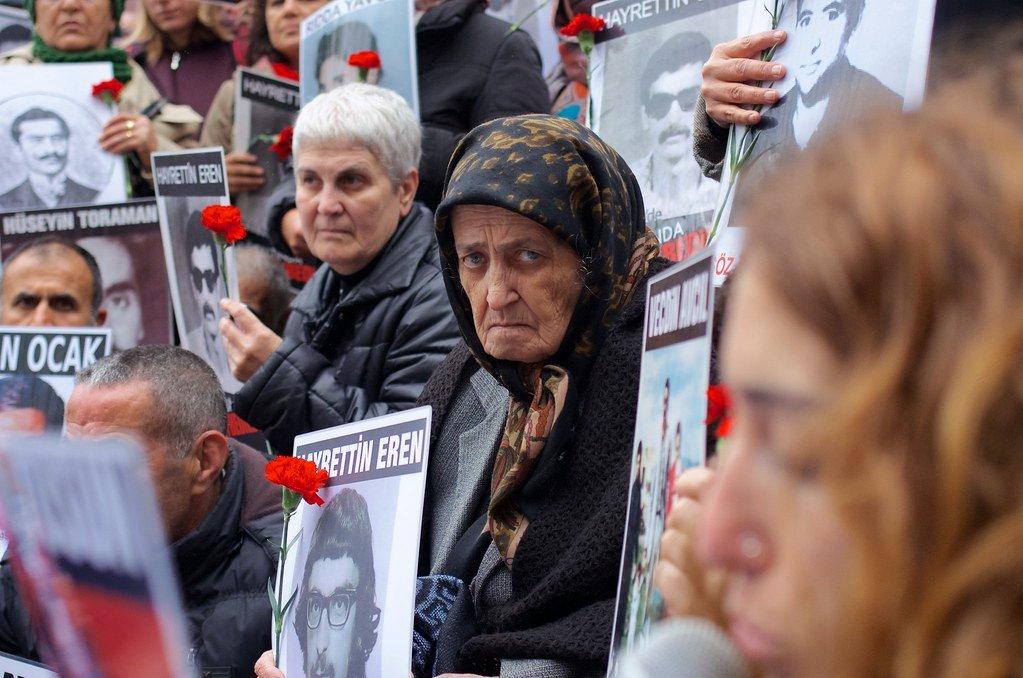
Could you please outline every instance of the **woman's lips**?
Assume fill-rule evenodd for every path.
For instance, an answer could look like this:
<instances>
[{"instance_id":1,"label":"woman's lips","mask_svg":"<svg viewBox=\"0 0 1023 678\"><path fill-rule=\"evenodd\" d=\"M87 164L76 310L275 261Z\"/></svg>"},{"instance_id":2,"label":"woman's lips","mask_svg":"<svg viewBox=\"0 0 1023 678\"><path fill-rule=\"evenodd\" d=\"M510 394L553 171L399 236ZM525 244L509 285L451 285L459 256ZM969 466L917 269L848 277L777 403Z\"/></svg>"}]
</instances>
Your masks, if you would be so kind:
<instances>
[{"instance_id":1,"label":"woman's lips","mask_svg":"<svg viewBox=\"0 0 1023 678\"><path fill-rule=\"evenodd\" d=\"M776 663L781 655L781 644L778 638L763 630L759 627L740 618L734 617L729 621L729 633L733 641L744 656L753 663L766 664Z\"/></svg>"}]
</instances>

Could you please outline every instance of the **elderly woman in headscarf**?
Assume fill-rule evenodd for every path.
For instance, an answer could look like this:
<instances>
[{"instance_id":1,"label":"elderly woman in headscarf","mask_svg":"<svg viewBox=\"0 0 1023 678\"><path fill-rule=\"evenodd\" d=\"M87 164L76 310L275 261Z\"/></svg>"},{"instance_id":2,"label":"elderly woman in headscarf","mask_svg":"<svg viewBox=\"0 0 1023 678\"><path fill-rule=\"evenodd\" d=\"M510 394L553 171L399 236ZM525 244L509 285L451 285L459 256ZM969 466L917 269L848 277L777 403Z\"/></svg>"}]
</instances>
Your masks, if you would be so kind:
<instances>
[{"instance_id":1,"label":"elderly woman in headscarf","mask_svg":"<svg viewBox=\"0 0 1023 678\"><path fill-rule=\"evenodd\" d=\"M99 143L103 150L113 154L131 156L132 180L136 189L151 194L140 178L148 176L151 152L174 150L197 144L202 117L188 106L166 103L140 66L123 49L113 46L118 21L124 8L124 0L26 0L25 6L33 22L33 43L0 55L0 65L57 64L107 62L111 64L113 77L124 85L117 100L118 113L107 120L100 134ZM61 204L64 188L55 186L57 204ZM23 208L39 206L32 201L19 206ZM82 83L84 89L94 83Z\"/></svg>"},{"instance_id":2,"label":"elderly woman in headscarf","mask_svg":"<svg viewBox=\"0 0 1023 678\"><path fill-rule=\"evenodd\" d=\"M479 126L463 139L451 159L443 201L436 215L446 287L464 341L434 373L420 401L433 407L433 435L420 574L447 575L423 580L449 598L459 595L440 631L435 655L424 659L429 672L461 671L485 675L564 677L604 675L609 650L625 518L631 445L635 421L647 278L670 264L657 256L658 241L646 226L640 188L625 162L604 141L574 122L543 114L502 119ZM419 623L417 639L431 634Z\"/></svg>"}]
</instances>

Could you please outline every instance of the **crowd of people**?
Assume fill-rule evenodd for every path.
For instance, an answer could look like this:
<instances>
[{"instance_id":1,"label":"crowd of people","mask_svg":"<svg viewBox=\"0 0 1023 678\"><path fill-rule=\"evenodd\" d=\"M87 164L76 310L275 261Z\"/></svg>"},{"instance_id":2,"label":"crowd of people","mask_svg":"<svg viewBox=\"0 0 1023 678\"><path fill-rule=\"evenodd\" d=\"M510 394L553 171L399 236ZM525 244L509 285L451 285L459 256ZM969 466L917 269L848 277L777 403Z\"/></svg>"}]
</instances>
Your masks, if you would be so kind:
<instances>
[{"instance_id":1,"label":"crowd of people","mask_svg":"<svg viewBox=\"0 0 1023 678\"><path fill-rule=\"evenodd\" d=\"M292 145L294 181L276 192L265 241L237 247L240 299L214 299L226 316L208 331L243 387L228 402L212 367L183 348L155 344L120 350L79 372L60 420L69 439L130 433L145 453L183 599L192 664L205 670L275 678L267 581L274 578L282 526L279 490L264 480L265 455L228 436L229 410L262 432L275 452L289 454L298 435L422 405L433 409L420 553L412 676L586 678L607 672L629 495L633 439L637 410L648 280L671 266L648 224L642 190L670 191L670 147L631 168L612 147L575 119L551 114L580 93L579 47L565 42L560 76L546 82L531 37L488 15L480 0L415 0L420 116L400 95L369 83L347 83L312 99L297 114ZM928 97L917 112L882 111L784 152L762 180L745 185L740 220L748 229L740 264L725 287L715 372L731 393L734 427L709 465L678 476L654 574L666 617L707 620L757 676L1013 676L1023 672L1023 461L1016 438L1023 430L1023 242L1023 26L1002 19L935 51ZM254 0L235 8L183 0L140 0L125 48L114 46L124 24L124 0L25 0L35 28L31 44L0 55L2 64L109 62L125 88L99 139L104 150L127 157L137 195L151 191L150 152L202 145L223 146L231 195L259 189L265 179L255 156L233 147L234 69L243 64L297 80L300 22L326 0ZM645 110L694 111L694 149L710 193L720 176L729 126L763 122L748 106L779 100L768 84L786 75L756 58L788 37L776 30L716 46L706 64L691 59L684 39L644 72ZM7 256L0 280L0 325L99 327L110 313L108 267L78 243L45 235ZM351 594L340 612L303 590L296 618L308 675L363 676L378 633L372 596ZM6 560L0 568L0 652L39 661L39 635ZM352 554L371 549L364 498L342 491L325 513L354 531ZM58 171L50 185L26 186L24 207L73 203L74 184ZM273 249L317 267L296 294ZM61 135L55 120L35 114L15 123L17 134ZM828 88L863 77L839 54ZM963 15L940 4L937 36L952 35ZM353 554L352 591L373 591L374 581ZM818 82L797 78L791 107L803 106ZM349 552L312 534L329 563ZM669 675L642 672L642 644L622 675ZM662 75L681 69L689 78L673 90ZM683 663L671 675L715 675ZM559 21L588 8L561 2ZM652 115L647 127L679 121Z\"/></svg>"}]
</instances>

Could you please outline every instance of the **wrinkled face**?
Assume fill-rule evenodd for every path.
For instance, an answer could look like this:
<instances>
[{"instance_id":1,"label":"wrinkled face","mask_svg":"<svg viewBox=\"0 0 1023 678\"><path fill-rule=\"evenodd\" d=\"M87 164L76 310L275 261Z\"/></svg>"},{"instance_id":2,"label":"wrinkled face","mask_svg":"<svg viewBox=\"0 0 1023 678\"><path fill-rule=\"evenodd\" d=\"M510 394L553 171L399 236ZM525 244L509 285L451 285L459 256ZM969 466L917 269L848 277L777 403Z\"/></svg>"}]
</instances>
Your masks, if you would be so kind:
<instances>
[{"instance_id":1,"label":"wrinkled face","mask_svg":"<svg viewBox=\"0 0 1023 678\"><path fill-rule=\"evenodd\" d=\"M147 383L135 381L107 387L76 386L68 399L65 416L66 436L73 439L83 438L127 437L141 444L146 457L158 504L168 537L173 541L184 536L191 494L193 467L188 460L179 458L185 451L169 449L164 443L153 440L146 433L146 424L157 406Z\"/></svg>"},{"instance_id":2,"label":"wrinkled face","mask_svg":"<svg viewBox=\"0 0 1023 678\"><path fill-rule=\"evenodd\" d=\"M734 422L723 462L707 500L698 539L698 553L709 565L725 569L730 575L724 603L732 638L745 656L772 675L829 676L827 660L845 623L841 600L852 575L854 556L848 529L840 522L836 506L817 473L821 457L797 456L795 442L812 416L836 390L837 364L821 340L798 322L763 283L753 260L747 260L732 292L723 347L723 370L733 398Z\"/></svg>"},{"instance_id":3,"label":"wrinkled face","mask_svg":"<svg viewBox=\"0 0 1023 678\"><path fill-rule=\"evenodd\" d=\"M51 176L61 173L66 164L68 151L68 136L65 130L55 118L22 121L19 126L20 132L18 143L29 172Z\"/></svg>"},{"instance_id":4,"label":"wrinkled face","mask_svg":"<svg viewBox=\"0 0 1023 678\"><path fill-rule=\"evenodd\" d=\"M544 361L556 353L564 338L582 288L581 261L573 249L548 230L526 217L498 207L461 204L454 209L452 220L460 281L469 299L476 331L484 350L494 358L530 364Z\"/></svg>"},{"instance_id":5,"label":"wrinkled face","mask_svg":"<svg viewBox=\"0 0 1023 678\"><path fill-rule=\"evenodd\" d=\"M267 0L265 11L265 20L270 42L274 49L280 52L296 67L298 61L300 38L300 22L325 4L327 0Z\"/></svg>"},{"instance_id":6,"label":"wrinkled face","mask_svg":"<svg viewBox=\"0 0 1023 678\"><path fill-rule=\"evenodd\" d=\"M795 75L796 83L802 93L806 94L811 92L821 77L835 62L844 50L844 42L848 21L846 0L802 0L799 5L795 29L791 37L792 61L795 65Z\"/></svg>"},{"instance_id":7,"label":"wrinkled face","mask_svg":"<svg viewBox=\"0 0 1023 678\"><path fill-rule=\"evenodd\" d=\"M107 47L115 26L109 0L39 0L35 6L36 16L35 29L42 41L49 46L61 51L76 52L102 49Z\"/></svg>"},{"instance_id":8,"label":"wrinkled face","mask_svg":"<svg viewBox=\"0 0 1023 678\"><path fill-rule=\"evenodd\" d=\"M143 5L147 14L158 29L162 32L172 34L190 29L196 23L199 6L198 0L143 0Z\"/></svg>"},{"instance_id":9,"label":"wrinkled face","mask_svg":"<svg viewBox=\"0 0 1023 678\"><path fill-rule=\"evenodd\" d=\"M307 629L305 663L305 675L311 678L331 677L342 678L348 676L349 666L358 648L353 647L358 609L356 594L360 579L358 568L350 556L346 555L335 559L322 559L313 564L308 579L304 582L308 602L307 609Z\"/></svg>"},{"instance_id":10,"label":"wrinkled face","mask_svg":"<svg viewBox=\"0 0 1023 678\"><path fill-rule=\"evenodd\" d=\"M219 332L217 310L220 299L226 296L226 292L223 280L217 269L214 257L214 250L212 245L205 245L191 250L190 261L191 282L195 291L195 299L202 318L204 331L210 336L217 336Z\"/></svg>"},{"instance_id":11,"label":"wrinkled face","mask_svg":"<svg viewBox=\"0 0 1023 678\"><path fill-rule=\"evenodd\" d=\"M72 251L61 248L60 255L40 256L31 251L26 252L4 266L2 281L2 295L3 305L0 323L7 325L69 327L83 327L95 325L95 318L92 307L93 283L92 276L87 264L80 256Z\"/></svg>"},{"instance_id":12,"label":"wrinkled face","mask_svg":"<svg viewBox=\"0 0 1023 678\"><path fill-rule=\"evenodd\" d=\"M314 256L325 262L341 275L351 275L361 270L371 262L390 240L400 219L410 212L415 191L415 181L407 179L395 188L378 158L361 146L305 142L300 146L296 162L296 202L306 243Z\"/></svg>"},{"instance_id":13,"label":"wrinkled face","mask_svg":"<svg viewBox=\"0 0 1023 678\"><path fill-rule=\"evenodd\" d=\"M104 288L103 308L107 311L105 326L111 328L113 347L116 351L137 346L142 340L144 331L140 298L131 257L127 250L119 243L101 238L85 238L78 243L95 257L102 273Z\"/></svg>"},{"instance_id":14,"label":"wrinkled face","mask_svg":"<svg viewBox=\"0 0 1023 678\"><path fill-rule=\"evenodd\" d=\"M658 139L653 151L670 164L682 161L693 162L692 139L692 122L702 80L702 64L695 62L681 66L679 70L662 73L653 83L644 106L644 122L649 135Z\"/></svg>"}]
</instances>

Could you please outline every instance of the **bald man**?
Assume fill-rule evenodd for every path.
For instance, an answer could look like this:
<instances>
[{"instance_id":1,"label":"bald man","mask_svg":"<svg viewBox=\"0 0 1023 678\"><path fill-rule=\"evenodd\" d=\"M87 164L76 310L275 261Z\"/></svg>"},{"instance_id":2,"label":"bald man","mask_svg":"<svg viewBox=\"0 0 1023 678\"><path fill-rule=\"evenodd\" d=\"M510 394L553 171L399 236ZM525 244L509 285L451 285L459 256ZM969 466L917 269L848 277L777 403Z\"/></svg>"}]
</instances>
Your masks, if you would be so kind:
<instances>
[{"instance_id":1,"label":"bald man","mask_svg":"<svg viewBox=\"0 0 1023 678\"><path fill-rule=\"evenodd\" d=\"M0 311L0 325L65 327L86 327L103 325L107 312L102 308L103 288L100 272L94 257L81 247L53 236L46 236L22 246L4 263L0 286L0 297L2 304Z\"/></svg>"}]
</instances>

